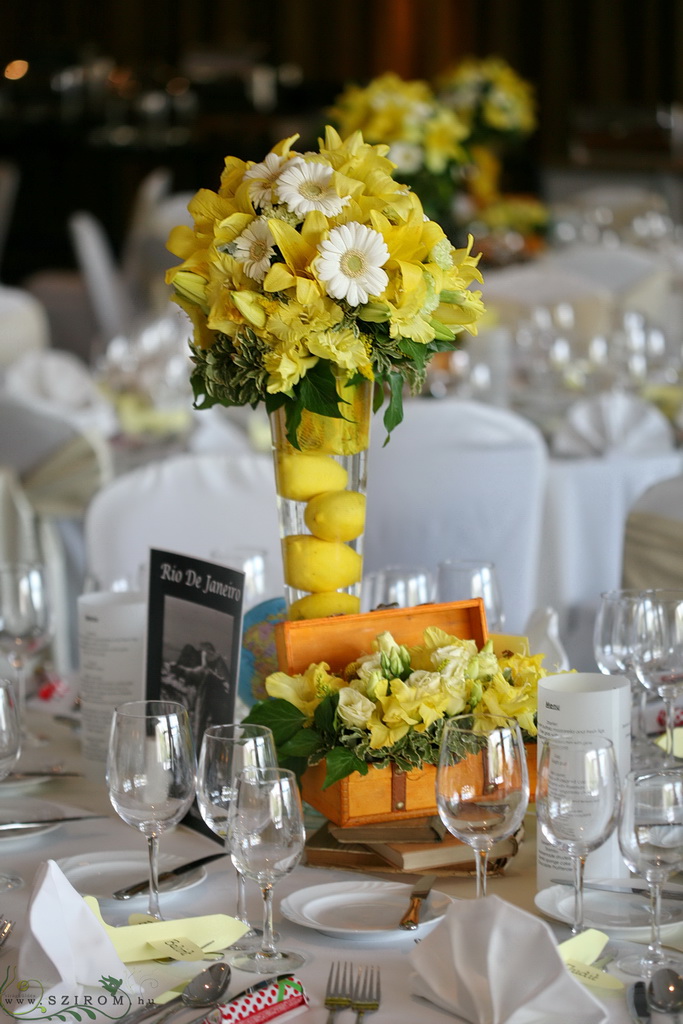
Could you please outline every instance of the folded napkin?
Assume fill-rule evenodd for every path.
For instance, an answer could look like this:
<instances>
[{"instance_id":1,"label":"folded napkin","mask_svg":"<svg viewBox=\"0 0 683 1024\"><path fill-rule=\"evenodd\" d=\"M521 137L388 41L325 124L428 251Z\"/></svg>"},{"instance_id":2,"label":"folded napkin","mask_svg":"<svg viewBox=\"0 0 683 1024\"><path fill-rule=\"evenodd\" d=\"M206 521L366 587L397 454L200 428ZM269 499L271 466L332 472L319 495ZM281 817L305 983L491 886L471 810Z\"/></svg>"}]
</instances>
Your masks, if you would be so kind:
<instances>
[{"instance_id":1,"label":"folded napkin","mask_svg":"<svg viewBox=\"0 0 683 1024\"><path fill-rule=\"evenodd\" d=\"M113 434L116 428L116 416L110 404L104 400L86 364L73 353L51 349L44 351L30 351L14 361L5 372L5 388L10 394L21 397L22 401L43 411L66 417L82 429L96 429L106 436Z\"/></svg>"},{"instance_id":2,"label":"folded napkin","mask_svg":"<svg viewBox=\"0 0 683 1024\"><path fill-rule=\"evenodd\" d=\"M434 1003L469 1024L601 1024L608 1016L604 1008L579 981L568 972L558 952L553 934L546 922L494 896L477 900L463 900L452 903L444 918L409 955L414 972L411 978L411 992Z\"/></svg>"},{"instance_id":3,"label":"folded napkin","mask_svg":"<svg viewBox=\"0 0 683 1024\"><path fill-rule=\"evenodd\" d=\"M552 452L557 455L585 457L607 455L614 453L629 455L643 455L663 453L672 450L674 446L672 427L663 413L652 404L637 396L618 391L609 391L578 401L569 408L565 420L557 429L551 443Z\"/></svg>"},{"instance_id":4,"label":"folded napkin","mask_svg":"<svg viewBox=\"0 0 683 1024\"><path fill-rule=\"evenodd\" d=\"M37 872L31 897L18 959L18 979L34 979L28 992L36 996L36 1004L64 1006L63 1000L74 1001L90 995L95 1005L101 1006L109 999L117 998L119 1008L137 995L138 987L117 954L114 946L96 918L53 860L47 860ZM6 1004L13 998L11 993L3 993Z\"/></svg>"}]
</instances>

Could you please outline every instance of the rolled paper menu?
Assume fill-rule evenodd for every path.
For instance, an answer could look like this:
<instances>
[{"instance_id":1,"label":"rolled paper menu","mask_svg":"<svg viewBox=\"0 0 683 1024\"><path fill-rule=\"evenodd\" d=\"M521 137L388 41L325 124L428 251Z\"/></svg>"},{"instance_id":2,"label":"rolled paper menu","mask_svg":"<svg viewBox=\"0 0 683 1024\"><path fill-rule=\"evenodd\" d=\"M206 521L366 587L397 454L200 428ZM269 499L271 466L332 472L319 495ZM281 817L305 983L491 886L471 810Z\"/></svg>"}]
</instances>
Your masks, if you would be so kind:
<instances>
[{"instance_id":1,"label":"rolled paper menu","mask_svg":"<svg viewBox=\"0 0 683 1024\"><path fill-rule=\"evenodd\" d=\"M631 688L629 680L625 676L596 673L564 673L541 678L538 687L538 751L539 757L543 740L557 731L584 741L592 736L610 738L614 747L620 778L624 779L630 768L631 746ZM573 878L571 857L547 842L539 827L537 838L537 887L539 891L551 885L553 879L561 879L571 885ZM604 844L588 856L585 869L585 877L615 878L628 876L628 870L620 854L616 832Z\"/></svg>"}]
</instances>

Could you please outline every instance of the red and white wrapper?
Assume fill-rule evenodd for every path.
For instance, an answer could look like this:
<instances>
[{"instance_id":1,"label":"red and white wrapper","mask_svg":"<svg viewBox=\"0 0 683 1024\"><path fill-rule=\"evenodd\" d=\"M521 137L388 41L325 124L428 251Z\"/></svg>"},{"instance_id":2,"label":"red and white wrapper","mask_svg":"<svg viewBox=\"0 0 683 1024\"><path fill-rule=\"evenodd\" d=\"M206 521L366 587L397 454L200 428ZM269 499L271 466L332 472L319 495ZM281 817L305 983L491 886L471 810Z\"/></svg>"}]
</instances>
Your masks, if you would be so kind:
<instances>
[{"instance_id":1,"label":"red and white wrapper","mask_svg":"<svg viewBox=\"0 0 683 1024\"><path fill-rule=\"evenodd\" d=\"M264 1024L294 1010L305 1008L309 1001L302 984L294 975L278 979L274 979L272 983L253 992L244 994L217 1008L220 1012L220 1019L217 1014L212 1016L213 1021L220 1020L220 1024L237 1024L246 1020L250 1024Z\"/></svg>"}]
</instances>

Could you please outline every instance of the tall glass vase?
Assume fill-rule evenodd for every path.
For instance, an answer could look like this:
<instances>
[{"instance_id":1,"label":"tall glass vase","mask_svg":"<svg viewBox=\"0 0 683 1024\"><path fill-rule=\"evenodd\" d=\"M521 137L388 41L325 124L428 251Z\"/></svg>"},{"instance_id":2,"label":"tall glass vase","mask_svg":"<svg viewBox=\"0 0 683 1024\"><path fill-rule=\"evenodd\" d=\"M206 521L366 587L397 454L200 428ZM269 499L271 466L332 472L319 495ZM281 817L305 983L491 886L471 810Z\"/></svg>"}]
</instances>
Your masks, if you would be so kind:
<instances>
[{"instance_id":1,"label":"tall glass vase","mask_svg":"<svg viewBox=\"0 0 683 1024\"><path fill-rule=\"evenodd\" d=\"M293 447L287 439L284 409L279 409L270 416L288 619L306 619L359 612L365 518L366 468L372 406L373 384L365 381L357 385L338 385L344 419L331 418L304 411L297 435L300 449Z\"/></svg>"}]
</instances>

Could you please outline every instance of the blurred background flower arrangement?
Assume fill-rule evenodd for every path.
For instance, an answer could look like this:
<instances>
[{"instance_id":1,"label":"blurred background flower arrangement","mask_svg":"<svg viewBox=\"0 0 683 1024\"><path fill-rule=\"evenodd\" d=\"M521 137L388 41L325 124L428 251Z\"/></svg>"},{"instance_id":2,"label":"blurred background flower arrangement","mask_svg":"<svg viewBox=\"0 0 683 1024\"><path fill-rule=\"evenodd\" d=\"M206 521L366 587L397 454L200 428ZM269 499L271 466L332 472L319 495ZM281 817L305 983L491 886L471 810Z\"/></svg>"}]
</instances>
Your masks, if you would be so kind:
<instances>
[{"instance_id":1,"label":"blurred background flower arrangement","mask_svg":"<svg viewBox=\"0 0 683 1024\"><path fill-rule=\"evenodd\" d=\"M371 765L379 768L394 764L402 772L437 764L440 741L445 720L457 715L471 715L474 728L485 732L491 715L517 719L526 738L536 737L537 681L547 674L541 664L544 656L504 652L498 658L489 639L480 650L474 640L456 638L436 626L425 629L422 645L411 647L398 644L389 631L376 636L371 653L362 654L336 675L325 662L311 664L303 674L291 676L281 671L269 675L265 685L270 698L256 703L244 721L268 725L274 733L280 763L301 774L306 768L326 760L325 788L355 772L366 776Z\"/></svg>"}]
</instances>

